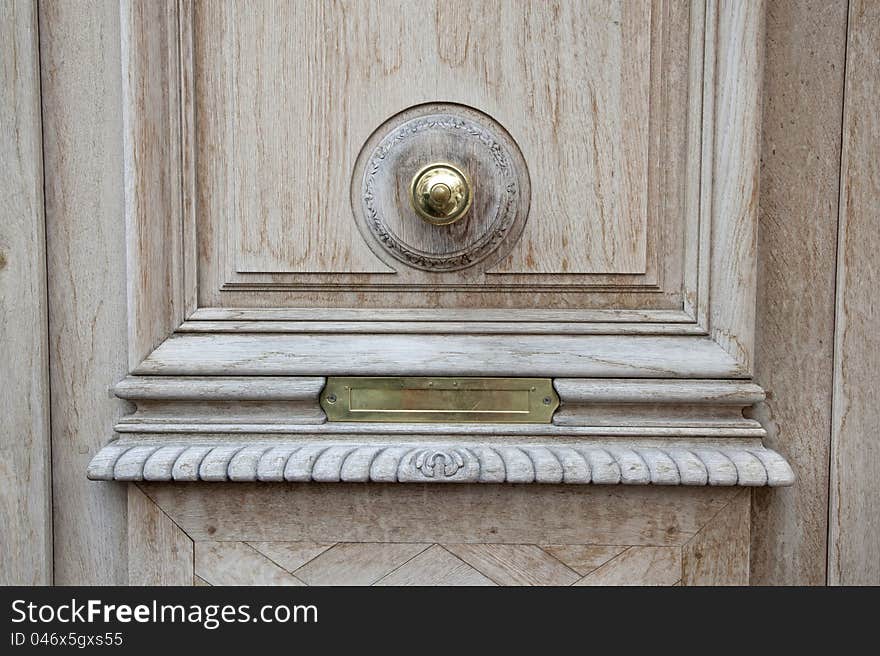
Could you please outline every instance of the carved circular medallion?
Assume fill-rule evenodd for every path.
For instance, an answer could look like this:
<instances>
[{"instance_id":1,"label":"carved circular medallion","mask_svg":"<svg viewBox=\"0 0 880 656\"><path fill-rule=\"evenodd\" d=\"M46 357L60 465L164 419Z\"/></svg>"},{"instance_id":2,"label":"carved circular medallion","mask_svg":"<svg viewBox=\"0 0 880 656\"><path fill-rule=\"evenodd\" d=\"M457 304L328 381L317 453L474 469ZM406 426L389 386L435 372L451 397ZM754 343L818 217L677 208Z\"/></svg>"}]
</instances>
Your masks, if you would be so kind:
<instances>
[{"instance_id":1,"label":"carved circular medallion","mask_svg":"<svg viewBox=\"0 0 880 656\"><path fill-rule=\"evenodd\" d=\"M530 196L529 176L523 156L511 136L496 122L485 114L464 106L451 104L427 104L408 109L388 120L374 132L359 155L352 180L352 203L359 230L376 254L391 265L396 260L414 268L435 272L448 272L474 267L487 268L508 252L520 235L527 219ZM418 174L438 162L447 163L464 174L471 186L466 213L452 223L435 223L418 214L411 201L414 181Z\"/></svg>"}]
</instances>

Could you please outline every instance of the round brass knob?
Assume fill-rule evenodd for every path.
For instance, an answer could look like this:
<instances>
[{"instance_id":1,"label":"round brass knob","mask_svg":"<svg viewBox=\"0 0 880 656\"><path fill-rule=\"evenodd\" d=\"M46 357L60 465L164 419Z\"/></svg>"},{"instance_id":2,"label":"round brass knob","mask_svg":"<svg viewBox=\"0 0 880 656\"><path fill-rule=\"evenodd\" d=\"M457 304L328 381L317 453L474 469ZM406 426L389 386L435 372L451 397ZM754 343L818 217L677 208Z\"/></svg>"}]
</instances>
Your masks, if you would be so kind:
<instances>
[{"instance_id":1,"label":"round brass knob","mask_svg":"<svg viewBox=\"0 0 880 656\"><path fill-rule=\"evenodd\" d=\"M447 163L435 163L426 166L419 170L414 177L410 185L412 207L420 217L431 224L440 226L452 224L462 218L470 208L472 200L472 190L469 178L460 168Z\"/></svg>"}]
</instances>

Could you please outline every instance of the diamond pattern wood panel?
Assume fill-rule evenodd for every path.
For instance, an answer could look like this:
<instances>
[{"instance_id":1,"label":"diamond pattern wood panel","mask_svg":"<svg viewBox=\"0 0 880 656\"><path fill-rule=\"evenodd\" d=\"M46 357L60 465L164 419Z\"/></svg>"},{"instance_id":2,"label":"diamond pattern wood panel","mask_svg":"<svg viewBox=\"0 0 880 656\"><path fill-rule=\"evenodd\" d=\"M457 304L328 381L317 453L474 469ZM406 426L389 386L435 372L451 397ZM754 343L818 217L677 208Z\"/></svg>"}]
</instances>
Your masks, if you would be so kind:
<instances>
[{"instance_id":1,"label":"diamond pattern wood panel","mask_svg":"<svg viewBox=\"0 0 880 656\"><path fill-rule=\"evenodd\" d=\"M129 557L131 571L146 584L163 584L161 572L178 571L177 581L190 581L195 585L347 585L351 586L398 585L568 586L573 585L741 585L748 584L749 492L738 492L685 534L670 543L666 534L634 531L634 526L606 529L594 537L597 544L581 543L589 534L566 544L570 532L554 532L556 540L538 544L508 540L472 542L416 539L406 540L406 536L426 535L416 515L395 517L395 535L377 539L318 541L292 539L266 540L265 517L232 534L216 530L215 518L200 511L184 528L182 508L174 505L174 497L161 508L137 486L130 487L130 507L152 517L155 525L150 538L133 542ZM303 533L316 533L315 524L307 523ZM528 524L521 534L536 535ZM335 534L322 525L320 535Z\"/></svg>"},{"instance_id":2,"label":"diamond pattern wood panel","mask_svg":"<svg viewBox=\"0 0 880 656\"><path fill-rule=\"evenodd\" d=\"M681 549L674 547L567 545L340 543L330 545L305 542L203 542L195 542L195 584L200 585L412 585L557 586L582 585L672 585L681 580Z\"/></svg>"}]
</instances>

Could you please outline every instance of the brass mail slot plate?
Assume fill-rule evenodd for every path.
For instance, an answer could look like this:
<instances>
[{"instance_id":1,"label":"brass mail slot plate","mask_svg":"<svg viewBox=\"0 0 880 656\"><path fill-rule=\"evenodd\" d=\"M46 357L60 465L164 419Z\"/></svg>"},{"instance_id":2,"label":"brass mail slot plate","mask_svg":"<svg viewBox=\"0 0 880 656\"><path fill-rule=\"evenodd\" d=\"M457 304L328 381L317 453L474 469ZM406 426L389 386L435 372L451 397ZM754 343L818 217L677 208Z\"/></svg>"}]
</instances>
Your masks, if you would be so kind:
<instances>
[{"instance_id":1,"label":"brass mail slot plate","mask_svg":"<svg viewBox=\"0 0 880 656\"><path fill-rule=\"evenodd\" d=\"M448 423L549 423L559 404L559 399L549 378L363 377L329 377L321 396L321 405L330 421L367 422Z\"/></svg>"}]
</instances>

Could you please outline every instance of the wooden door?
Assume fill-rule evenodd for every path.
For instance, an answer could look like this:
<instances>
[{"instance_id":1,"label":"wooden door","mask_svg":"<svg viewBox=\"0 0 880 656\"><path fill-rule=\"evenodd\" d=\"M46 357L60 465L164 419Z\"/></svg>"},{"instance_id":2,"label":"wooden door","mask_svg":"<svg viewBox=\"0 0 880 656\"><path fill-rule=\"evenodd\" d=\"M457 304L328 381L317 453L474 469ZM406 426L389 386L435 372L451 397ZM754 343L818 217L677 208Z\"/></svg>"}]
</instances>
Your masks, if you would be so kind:
<instances>
[{"instance_id":1,"label":"wooden door","mask_svg":"<svg viewBox=\"0 0 880 656\"><path fill-rule=\"evenodd\" d=\"M0 241L0 530L0 583L117 584L128 582L577 583L650 582L869 583L878 581L878 526L867 509L876 495L876 270L878 10L868 1L705 2L418 3L247 3L9 0L0 9L2 159ZM472 386L476 377L544 378L562 402L549 423L344 422L324 412L327 395L351 373L428 382L443 375ZM419 165L453 159L475 186L467 218L435 230L412 211L408 185ZM365 221L365 172L377 151L372 207L394 233L385 239ZM411 149L376 150L408 118L432 140L402 139ZM798 475L793 487L747 490L744 485L789 482L791 475L761 444L784 453ZM490 136L510 166L501 171L471 137ZM758 88L763 88L760 201L756 196ZM442 106L447 117L425 128L426 117ZM750 326L757 277L757 331ZM755 275L755 206L760 204Z\"/></svg>"},{"instance_id":2,"label":"wooden door","mask_svg":"<svg viewBox=\"0 0 880 656\"><path fill-rule=\"evenodd\" d=\"M127 481L128 568L131 582L414 583L545 584L748 582L749 487L789 485L794 477L785 459L762 445L765 428L742 412L765 395L753 381L756 213L763 6L759 3L677 2L472 2L400 3L372 0L348 3L123 2L120 37L127 305L128 375L106 382L135 409L107 428L114 436L92 459L87 475L97 481ZM329 389L336 376L471 381L476 378L546 379L555 411L547 422L334 420ZM460 174L446 191L468 200L466 213L440 226L419 215L418 175L443 164Z\"/></svg>"}]
</instances>

